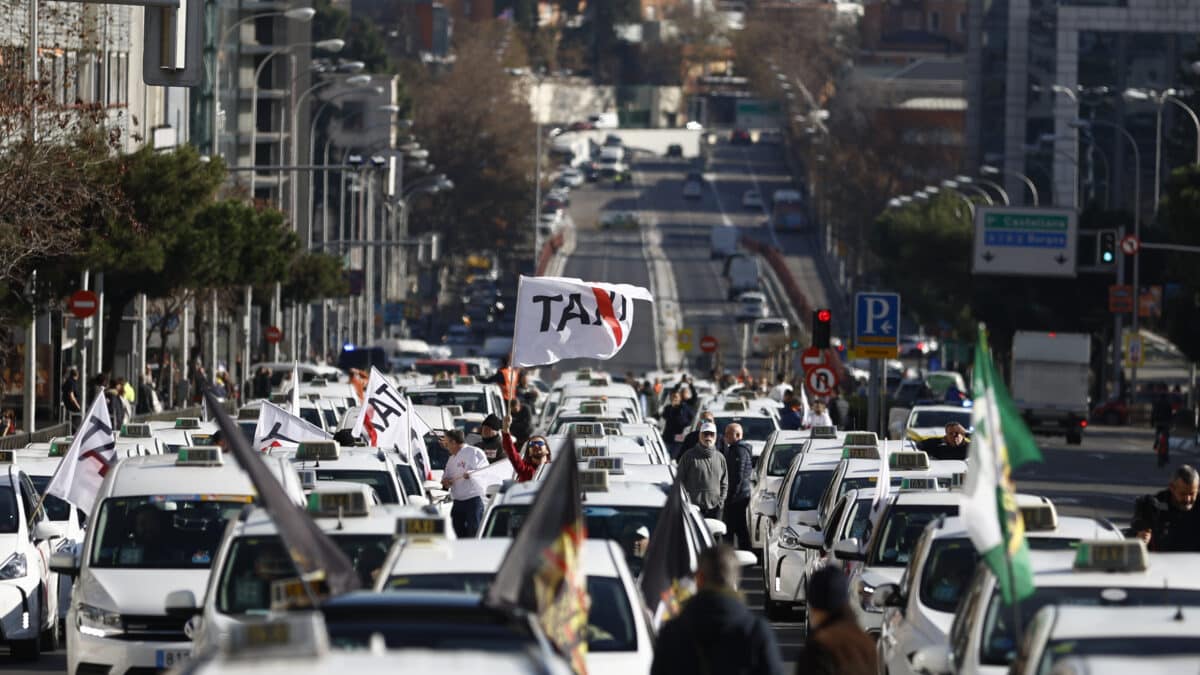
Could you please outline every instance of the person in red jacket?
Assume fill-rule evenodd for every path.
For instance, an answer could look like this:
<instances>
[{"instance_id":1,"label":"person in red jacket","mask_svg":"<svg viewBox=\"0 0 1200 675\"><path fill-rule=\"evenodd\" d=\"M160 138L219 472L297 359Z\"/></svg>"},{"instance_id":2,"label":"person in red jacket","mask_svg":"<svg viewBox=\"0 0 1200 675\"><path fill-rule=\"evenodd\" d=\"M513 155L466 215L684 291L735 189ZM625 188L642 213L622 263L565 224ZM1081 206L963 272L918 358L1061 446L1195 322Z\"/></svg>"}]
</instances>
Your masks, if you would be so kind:
<instances>
[{"instance_id":1,"label":"person in red jacket","mask_svg":"<svg viewBox=\"0 0 1200 675\"><path fill-rule=\"evenodd\" d=\"M524 445L524 457L518 454L513 438L509 431L510 417L506 416L503 421L502 438L502 447L514 469L518 482L526 482L532 480L541 465L550 461L550 452L548 443L545 437L538 435L532 436Z\"/></svg>"}]
</instances>

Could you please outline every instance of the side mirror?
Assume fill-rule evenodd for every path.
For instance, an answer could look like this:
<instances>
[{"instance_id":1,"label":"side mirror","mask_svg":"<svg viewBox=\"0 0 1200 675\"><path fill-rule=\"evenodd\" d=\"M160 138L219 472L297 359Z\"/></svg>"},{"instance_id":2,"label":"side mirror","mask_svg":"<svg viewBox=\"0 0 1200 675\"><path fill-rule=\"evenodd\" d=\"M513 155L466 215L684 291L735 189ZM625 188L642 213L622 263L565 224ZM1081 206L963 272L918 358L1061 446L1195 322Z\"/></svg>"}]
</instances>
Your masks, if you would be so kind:
<instances>
[{"instance_id":1,"label":"side mirror","mask_svg":"<svg viewBox=\"0 0 1200 675\"><path fill-rule=\"evenodd\" d=\"M727 526L723 521L709 518L705 518L704 521L714 537L723 537L727 532Z\"/></svg>"},{"instance_id":2,"label":"side mirror","mask_svg":"<svg viewBox=\"0 0 1200 675\"><path fill-rule=\"evenodd\" d=\"M735 555L736 559L741 567L750 567L756 565L758 561L756 555L750 551L740 550L736 550Z\"/></svg>"},{"instance_id":3,"label":"side mirror","mask_svg":"<svg viewBox=\"0 0 1200 675\"><path fill-rule=\"evenodd\" d=\"M71 577L78 577L80 570L80 565L74 552L66 551L61 552L56 552L51 555L49 565L52 571Z\"/></svg>"},{"instance_id":4,"label":"side mirror","mask_svg":"<svg viewBox=\"0 0 1200 675\"><path fill-rule=\"evenodd\" d=\"M409 495L406 497L408 505L419 506L424 506L429 504L431 502L426 497L417 495Z\"/></svg>"},{"instance_id":5,"label":"side mirror","mask_svg":"<svg viewBox=\"0 0 1200 675\"><path fill-rule=\"evenodd\" d=\"M821 533L814 530L808 530L799 535L799 542L804 548L812 550L821 550L824 546L824 538Z\"/></svg>"},{"instance_id":6,"label":"side mirror","mask_svg":"<svg viewBox=\"0 0 1200 675\"><path fill-rule=\"evenodd\" d=\"M909 656L909 661L914 671L923 675L949 675L952 671L949 648L944 645L928 645L918 649Z\"/></svg>"},{"instance_id":7,"label":"side mirror","mask_svg":"<svg viewBox=\"0 0 1200 675\"><path fill-rule=\"evenodd\" d=\"M865 554L861 552L859 542L856 536L836 542L834 546L833 550L839 560L846 561L865 561Z\"/></svg>"},{"instance_id":8,"label":"side mirror","mask_svg":"<svg viewBox=\"0 0 1200 675\"><path fill-rule=\"evenodd\" d=\"M34 526L32 534L35 541L43 541L63 538L65 535L66 528L58 523L47 520L42 520Z\"/></svg>"},{"instance_id":9,"label":"side mirror","mask_svg":"<svg viewBox=\"0 0 1200 675\"><path fill-rule=\"evenodd\" d=\"M891 607L902 607L904 603L904 598L897 584L887 583L877 586L871 600L873 605L881 609Z\"/></svg>"},{"instance_id":10,"label":"side mirror","mask_svg":"<svg viewBox=\"0 0 1200 675\"><path fill-rule=\"evenodd\" d=\"M189 618L198 613L198 605L194 593L190 590L176 590L167 594L165 601L165 611L168 616L177 617L185 617Z\"/></svg>"},{"instance_id":11,"label":"side mirror","mask_svg":"<svg viewBox=\"0 0 1200 675\"><path fill-rule=\"evenodd\" d=\"M754 506L753 510L755 515L765 517L772 518L776 518L776 502L772 500L759 500Z\"/></svg>"},{"instance_id":12,"label":"side mirror","mask_svg":"<svg viewBox=\"0 0 1200 675\"><path fill-rule=\"evenodd\" d=\"M816 511L807 511L796 514L795 519L798 524L809 527L816 531L820 531L820 522Z\"/></svg>"}]
</instances>

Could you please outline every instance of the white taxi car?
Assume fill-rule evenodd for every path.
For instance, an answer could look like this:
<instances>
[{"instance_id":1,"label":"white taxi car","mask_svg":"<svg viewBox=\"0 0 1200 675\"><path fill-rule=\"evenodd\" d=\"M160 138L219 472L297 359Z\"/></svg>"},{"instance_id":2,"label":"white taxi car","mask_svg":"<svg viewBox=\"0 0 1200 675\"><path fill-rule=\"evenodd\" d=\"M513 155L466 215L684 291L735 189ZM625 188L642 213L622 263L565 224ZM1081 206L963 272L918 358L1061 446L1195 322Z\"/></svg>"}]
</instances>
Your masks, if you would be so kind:
<instances>
[{"instance_id":1,"label":"white taxi car","mask_svg":"<svg viewBox=\"0 0 1200 675\"><path fill-rule=\"evenodd\" d=\"M590 540L585 543L581 556L591 601L588 619L587 672L619 675L648 672L653 659L653 642L642 597L626 564L624 553L615 542ZM509 538L446 541L430 540L414 544L398 543L393 549L375 586L378 591L456 591L482 594L491 582L511 543Z\"/></svg>"},{"instance_id":2,"label":"white taxi car","mask_svg":"<svg viewBox=\"0 0 1200 675\"><path fill-rule=\"evenodd\" d=\"M192 622L193 654L200 655L219 648L237 626L244 623L261 621L275 609L272 602L272 583L296 577L296 570L281 543L276 525L264 509L243 512L229 528L214 561L202 608L195 610L201 616ZM307 509L320 529L327 534L354 565L364 589L373 586L397 534L424 530L437 531L439 537L455 537L447 516L419 507L371 503L371 487L359 484L340 484L336 490L320 490L309 495ZM178 597L176 612L195 605L195 598Z\"/></svg>"},{"instance_id":3,"label":"white taxi car","mask_svg":"<svg viewBox=\"0 0 1200 675\"><path fill-rule=\"evenodd\" d=\"M497 385L480 383L474 376L461 376L451 380L442 380L432 384L407 387L404 392L414 404L434 406L457 406L462 409L460 415L456 415L456 422L465 433L477 433L484 419L490 414L494 414L501 418L505 417L506 405L502 399L501 390Z\"/></svg>"},{"instance_id":4,"label":"white taxi car","mask_svg":"<svg viewBox=\"0 0 1200 675\"><path fill-rule=\"evenodd\" d=\"M125 458L111 467L101 485L84 545L78 554L63 552L52 555L51 568L76 578L67 624L68 673L166 669L188 658L191 648L183 627L188 617L167 613L167 594L182 589L199 596L205 588L212 560L219 547L227 522L254 500L255 491L248 476L233 461L228 463L218 447L181 448L177 454ZM305 501L297 474L287 461L265 456L267 467L298 505Z\"/></svg>"},{"instance_id":5,"label":"white taxi car","mask_svg":"<svg viewBox=\"0 0 1200 675\"><path fill-rule=\"evenodd\" d=\"M306 441L293 448L287 447L272 448L268 455L288 458L297 471L313 470L317 481L340 481L366 484L373 488L384 504L404 504L407 499L407 492L401 484L397 472L397 465L393 454L380 448L356 447L342 447L335 441Z\"/></svg>"},{"instance_id":6,"label":"white taxi car","mask_svg":"<svg viewBox=\"0 0 1200 675\"><path fill-rule=\"evenodd\" d=\"M898 584L883 584L875 588L873 602L884 611L880 638L877 643L880 661L892 675L917 674L908 657L927 645L945 645L956 607L980 558L960 517L938 519L929 524L912 555L910 562ZM1017 494L1017 502L1025 524L1026 538L1031 551L1068 550L1082 540L1121 540L1123 533L1107 521L1081 517L1059 517L1052 502L1044 497Z\"/></svg>"},{"instance_id":7,"label":"white taxi car","mask_svg":"<svg viewBox=\"0 0 1200 675\"><path fill-rule=\"evenodd\" d=\"M946 424L957 423L967 430L969 436L973 428L971 418L972 411L971 406L940 404L917 404L911 410L905 422L903 432L903 439L918 443L931 439L944 437Z\"/></svg>"},{"instance_id":8,"label":"white taxi car","mask_svg":"<svg viewBox=\"0 0 1200 675\"><path fill-rule=\"evenodd\" d=\"M751 476L752 488L747 514L752 549L759 551L764 547L770 521L758 512L768 512L777 498L781 485L795 458L810 450L841 450L843 433L839 434L833 427L815 427L811 430L797 431L779 430L771 435L766 442L762 456Z\"/></svg>"},{"instance_id":9,"label":"white taxi car","mask_svg":"<svg viewBox=\"0 0 1200 675\"><path fill-rule=\"evenodd\" d=\"M1200 553L1148 553L1141 540L1081 541L1074 552L1030 552L1035 591L1019 603L1022 626L1028 626L1036 612L1049 604L1104 606L1114 611L1127 607L1168 604L1186 611L1200 611L1200 582L1194 573L1200 563ZM1014 634L1011 606L1003 601L995 577L986 566L980 564L958 607L949 632L949 644L932 645L919 649L910 657L914 670L932 673L1004 674L1016 656L1018 636Z\"/></svg>"},{"instance_id":10,"label":"white taxi car","mask_svg":"<svg viewBox=\"0 0 1200 675\"><path fill-rule=\"evenodd\" d=\"M43 509L34 514L39 500L38 493L26 472L14 463L15 453L10 450L0 450L0 641L7 643L16 659L27 660L37 659L42 650L58 649L58 574L47 566L52 550L66 529L48 519Z\"/></svg>"}]
</instances>

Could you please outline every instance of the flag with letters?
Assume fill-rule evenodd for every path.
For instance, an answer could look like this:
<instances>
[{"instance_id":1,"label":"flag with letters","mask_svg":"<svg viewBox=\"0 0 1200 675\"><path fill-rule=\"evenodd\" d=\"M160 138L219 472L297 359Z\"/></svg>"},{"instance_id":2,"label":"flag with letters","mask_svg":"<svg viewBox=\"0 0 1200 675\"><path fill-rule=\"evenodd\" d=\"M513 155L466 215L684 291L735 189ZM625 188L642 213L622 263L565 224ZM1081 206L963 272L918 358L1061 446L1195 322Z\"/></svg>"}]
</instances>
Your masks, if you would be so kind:
<instances>
[{"instance_id":1,"label":"flag with letters","mask_svg":"<svg viewBox=\"0 0 1200 675\"><path fill-rule=\"evenodd\" d=\"M93 403L79 430L74 436L72 443L46 488L45 493L59 498L74 505L86 514L91 515L98 492L105 477L117 460L115 445L116 440L112 427L105 395L100 393Z\"/></svg>"},{"instance_id":2,"label":"flag with letters","mask_svg":"<svg viewBox=\"0 0 1200 675\"><path fill-rule=\"evenodd\" d=\"M367 386L364 392L364 401L352 432L357 437L366 437L371 446L396 449L411 461L416 462L422 466L422 472L425 480L432 479L431 467L422 435L420 443L414 441L414 428L424 428L424 422L413 419L415 415L413 405L409 399L398 391L378 370L372 367Z\"/></svg>"},{"instance_id":3,"label":"flag with letters","mask_svg":"<svg viewBox=\"0 0 1200 675\"><path fill-rule=\"evenodd\" d=\"M634 312L634 300L654 301L648 289L634 285L588 282L571 278L521 276L518 290L513 348L513 366L524 367L550 364L569 358L610 359L627 343L632 328Z\"/></svg>"},{"instance_id":4,"label":"flag with letters","mask_svg":"<svg viewBox=\"0 0 1200 675\"><path fill-rule=\"evenodd\" d=\"M310 441L330 440L332 436L320 428L279 406L268 401L263 401L254 435L254 448L260 452L269 452L272 448L298 446L301 442Z\"/></svg>"}]
</instances>

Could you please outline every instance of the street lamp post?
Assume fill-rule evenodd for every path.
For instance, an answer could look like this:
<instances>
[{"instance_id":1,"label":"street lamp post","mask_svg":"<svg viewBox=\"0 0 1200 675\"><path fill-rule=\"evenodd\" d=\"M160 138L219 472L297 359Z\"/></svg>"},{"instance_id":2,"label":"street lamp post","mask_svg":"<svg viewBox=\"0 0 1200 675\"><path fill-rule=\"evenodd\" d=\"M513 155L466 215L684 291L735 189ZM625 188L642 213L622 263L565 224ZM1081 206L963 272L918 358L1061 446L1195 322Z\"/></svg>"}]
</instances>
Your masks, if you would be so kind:
<instances>
[{"instance_id":1,"label":"street lamp post","mask_svg":"<svg viewBox=\"0 0 1200 675\"><path fill-rule=\"evenodd\" d=\"M1122 126L1103 120L1085 120L1075 119L1070 124L1073 128L1080 129L1098 125L1111 128L1120 133L1130 144L1133 150L1135 164L1134 179L1135 194L1133 207L1134 217L1134 238L1140 241L1140 216L1141 212L1140 197L1140 173L1141 162L1140 150L1133 136ZM1135 255L1133 261L1132 293L1134 301L1131 323L1132 334L1135 339L1139 336L1140 310L1140 256ZM1137 362L1131 362L1131 373L1129 391L1131 397L1136 394L1137 372ZM1120 314L1116 314L1116 333L1114 337L1114 353L1119 354L1120 344ZM1114 358L1114 390L1118 381L1120 358ZM1118 262L1122 259L1118 255Z\"/></svg>"},{"instance_id":2,"label":"street lamp post","mask_svg":"<svg viewBox=\"0 0 1200 675\"><path fill-rule=\"evenodd\" d=\"M1034 183L1027 175L1016 171L985 164L980 167L980 174L996 176L1003 174L1015 177L1022 181L1028 188L1030 192L1032 200L1032 206L1037 207L1039 204L1039 197L1038 192Z\"/></svg>"},{"instance_id":3,"label":"street lamp post","mask_svg":"<svg viewBox=\"0 0 1200 675\"><path fill-rule=\"evenodd\" d=\"M222 32L216 43L216 53L214 59L213 97L211 114L212 142L211 155L220 155L219 135L220 131L218 120L219 114L219 96L221 84L220 76L221 66L221 51L230 34L236 29L247 23L258 19L279 16L284 16L292 20L304 22L310 21L315 15L316 11L313 7L298 7L283 11L260 13L240 20L231 25Z\"/></svg>"},{"instance_id":4,"label":"street lamp post","mask_svg":"<svg viewBox=\"0 0 1200 675\"><path fill-rule=\"evenodd\" d=\"M1169 89L1159 92L1131 88L1122 93L1126 101L1149 101L1155 103L1157 108L1156 115L1155 179L1154 186L1154 207L1157 214L1161 191L1161 175L1163 131L1162 127L1163 113L1166 103L1172 103L1183 109L1190 117L1196 129L1197 141L1195 165L1200 165L1200 118L1193 109L1176 96L1181 92L1174 89Z\"/></svg>"},{"instance_id":5,"label":"street lamp post","mask_svg":"<svg viewBox=\"0 0 1200 675\"><path fill-rule=\"evenodd\" d=\"M995 190L1000 195L1003 205L1008 206L1010 205L1010 200L1007 191L997 182L982 178L973 178L974 182L986 186Z\"/></svg>"},{"instance_id":6,"label":"street lamp post","mask_svg":"<svg viewBox=\"0 0 1200 675\"><path fill-rule=\"evenodd\" d=\"M995 203L987 191L974 184L974 179L966 175L958 175L953 179L960 187L972 190L982 198L987 206L991 206Z\"/></svg>"}]
</instances>

